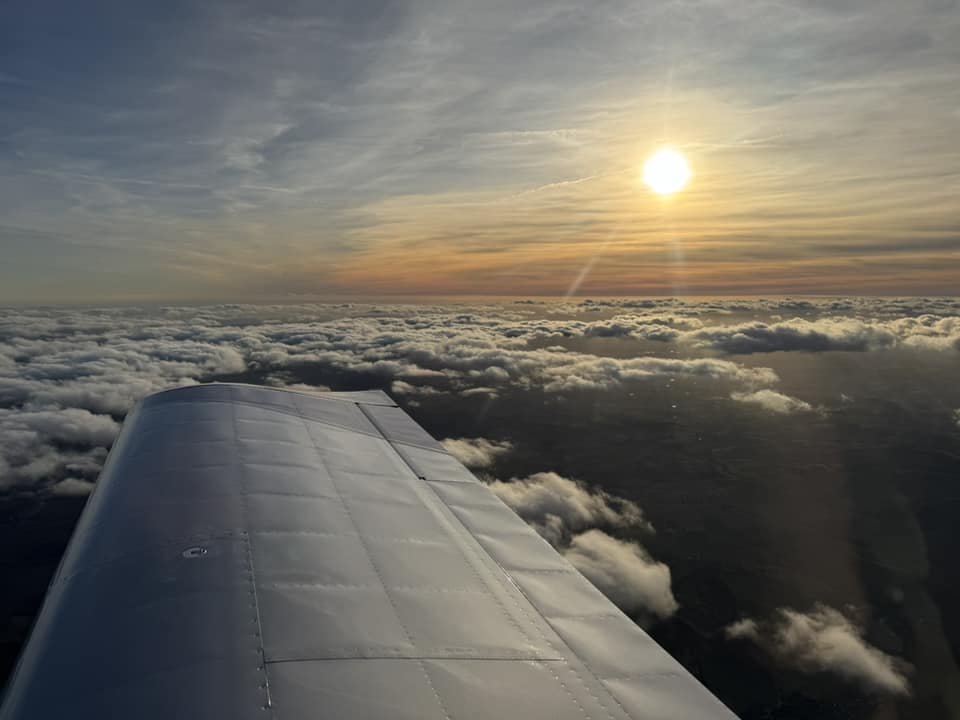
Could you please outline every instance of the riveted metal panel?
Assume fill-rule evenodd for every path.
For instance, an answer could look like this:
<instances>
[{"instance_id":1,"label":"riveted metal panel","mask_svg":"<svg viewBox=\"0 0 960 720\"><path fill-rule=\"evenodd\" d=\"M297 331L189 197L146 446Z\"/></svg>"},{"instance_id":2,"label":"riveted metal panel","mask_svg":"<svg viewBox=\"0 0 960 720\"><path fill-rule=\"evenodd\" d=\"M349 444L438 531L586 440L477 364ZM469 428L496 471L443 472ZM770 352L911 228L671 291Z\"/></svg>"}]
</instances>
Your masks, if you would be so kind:
<instances>
[{"instance_id":1,"label":"riveted metal panel","mask_svg":"<svg viewBox=\"0 0 960 720\"><path fill-rule=\"evenodd\" d=\"M732 718L727 709L600 593L383 393L316 394L225 384L183 388L152 395L129 415L63 559L0 711L2 720L62 717L90 720L108 717L217 719L398 718L476 720L514 716L547 720Z\"/></svg>"}]
</instances>

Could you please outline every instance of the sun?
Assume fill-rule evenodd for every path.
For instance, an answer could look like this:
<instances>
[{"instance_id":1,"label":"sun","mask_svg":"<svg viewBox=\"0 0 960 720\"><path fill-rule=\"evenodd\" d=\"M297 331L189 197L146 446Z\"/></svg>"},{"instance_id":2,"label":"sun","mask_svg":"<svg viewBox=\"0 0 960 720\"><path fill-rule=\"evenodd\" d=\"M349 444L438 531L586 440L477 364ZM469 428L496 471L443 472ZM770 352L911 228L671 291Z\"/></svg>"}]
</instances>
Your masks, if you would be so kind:
<instances>
[{"instance_id":1,"label":"sun","mask_svg":"<svg viewBox=\"0 0 960 720\"><path fill-rule=\"evenodd\" d=\"M643 171L643 182L657 194L666 195L673 194L683 189L687 184L692 176L689 164L682 154L669 148L663 148L654 153L645 163Z\"/></svg>"}]
</instances>

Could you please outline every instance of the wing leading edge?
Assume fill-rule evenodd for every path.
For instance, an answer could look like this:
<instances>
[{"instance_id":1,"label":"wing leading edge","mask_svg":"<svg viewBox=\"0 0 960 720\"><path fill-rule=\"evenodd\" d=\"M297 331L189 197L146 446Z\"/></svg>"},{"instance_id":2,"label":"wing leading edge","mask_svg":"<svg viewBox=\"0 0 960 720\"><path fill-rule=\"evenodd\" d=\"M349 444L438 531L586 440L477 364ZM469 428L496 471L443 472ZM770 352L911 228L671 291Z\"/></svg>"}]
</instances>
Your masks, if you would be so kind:
<instances>
[{"instance_id":1,"label":"wing leading edge","mask_svg":"<svg viewBox=\"0 0 960 720\"><path fill-rule=\"evenodd\" d=\"M50 717L95 718L283 718L395 718L453 720L514 717L549 720L735 718L728 710L383 393L307 394L252 386L216 384L170 390L146 398L128 417L64 556L0 710L2 720Z\"/></svg>"}]
</instances>

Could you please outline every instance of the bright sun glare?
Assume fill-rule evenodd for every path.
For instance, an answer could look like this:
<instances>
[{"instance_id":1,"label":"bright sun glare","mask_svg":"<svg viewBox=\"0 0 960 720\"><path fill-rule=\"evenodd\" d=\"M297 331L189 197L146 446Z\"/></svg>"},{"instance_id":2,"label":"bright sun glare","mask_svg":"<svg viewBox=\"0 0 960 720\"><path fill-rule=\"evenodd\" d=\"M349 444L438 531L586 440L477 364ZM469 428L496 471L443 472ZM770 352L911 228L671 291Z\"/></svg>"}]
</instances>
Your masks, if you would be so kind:
<instances>
[{"instance_id":1,"label":"bright sun glare","mask_svg":"<svg viewBox=\"0 0 960 720\"><path fill-rule=\"evenodd\" d=\"M669 148L664 148L653 154L645 163L643 173L643 180L645 184L658 194L665 195L676 193L685 187L692 175L688 162L682 154Z\"/></svg>"}]
</instances>

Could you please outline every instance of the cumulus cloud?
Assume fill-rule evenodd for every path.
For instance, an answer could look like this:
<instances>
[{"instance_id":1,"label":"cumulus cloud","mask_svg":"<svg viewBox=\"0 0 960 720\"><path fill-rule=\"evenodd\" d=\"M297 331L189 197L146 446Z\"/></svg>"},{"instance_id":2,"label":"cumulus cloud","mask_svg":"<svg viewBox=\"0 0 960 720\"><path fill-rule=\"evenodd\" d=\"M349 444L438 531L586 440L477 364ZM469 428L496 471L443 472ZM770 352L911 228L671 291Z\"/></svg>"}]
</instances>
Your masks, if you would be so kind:
<instances>
[{"instance_id":1,"label":"cumulus cloud","mask_svg":"<svg viewBox=\"0 0 960 720\"><path fill-rule=\"evenodd\" d=\"M812 405L802 400L767 389L764 389L752 392L733 392L730 397L736 401L758 406L767 411L778 414L788 414L806 412L810 412L814 410Z\"/></svg>"},{"instance_id":2,"label":"cumulus cloud","mask_svg":"<svg viewBox=\"0 0 960 720\"><path fill-rule=\"evenodd\" d=\"M734 622L724 628L724 632L729 639L749 639L756 640L759 636L759 628L758 624L755 620L748 618L744 618Z\"/></svg>"},{"instance_id":3,"label":"cumulus cloud","mask_svg":"<svg viewBox=\"0 0 960 720\"><path fill-rule=\"evenodd\" d=\"M0 488L41 482L48 484L61 479L67 474L79 474L91 479L96 476L106 452L119 430L119 424L109 416L97 415L80 408L46 409L31 409L7 408L0 411Z\"/></svg>"},{"instance_id":4,"label":"cumulus cloud","mask_svg":"<svg viewBox=\"0 0 960 720\"><path fill-rule=\"evenodd\" d=\"M597 526L617 528L638 527L648 530L653 529L644 519L640 508L635 502L614 496L601 489L590 489L578 481L564 477L554 472L539 472L524 478L515 478L508 481L493 480L488 483L491 490L550 542L556 545L564 544L572 534Z\"/></svg>"},{"instance_id":5,"label":"cumulus cloud","mask_svg":"<svg viewBox=\"0 0 960 720\"><path fill-rule=\"evenodd\" d=\"M321 384L309 384L296 382L294 378L289 372L283 371L264 376L262 380L263 384L272 387L282 388L299 392L308 393L319 393L330 392L331 388L329 386Z\"/></svg>"},{"instance_id":6,"label":"cumulus cloud","mask_svg":"<svg viewBox=\"0 0 960 720\"><path fill-rule=\"evenodd\" d=\"M459 394L465 397L473 397L477 396L486 397L491 399L499 397L499 392L494 388L481 386L477 387L467 388L461 390Z\"/></svg>"},{"instance_id":7,"label":"cumulus cloud","mask_svg":"<svg viewBox=\"0 0 960 720\"><path fill-rule=\"evenodd\" d=\"M617 605L627 612L645 613L661 618L670 617L679 607L672 593L670 570L665 564L655 561L639 543L617 539L603 530L630 529L654 532L636 503L610 494L601 489L590 489L583 484L552 472L540 472L524 478L516 478L509 481L488 480L490 489L533 527Z\"/></svg>"},{"instance_id":8,"label":"cumulus cloud","mask_svg":"<svg viewBox=\"0 0 960 720\"><path fill-rule=\"evenodd\" d=\"M514 447L510 441L493 441L482 438L449 438L441 441L444 447L463 464L472 468L486 468L491 466L498 457L508 452Z\"/></svg>"},{"instance_id":9,"label":"cumulus cloud","mask_svg":"<svg viewBox=\"0 0 960 720\"><path fill-rule=\"evenodd\" d=\"M85 482L94 479L119 428L119 420L141 396L170 387L195 383L204 376L242 372L247 366L243 341L237 342L238 331L212 330L205 318L211 311L198 309L196 318L188 318L177 311L124 309L103 310L27 310L6 312L0 323L0 487L41 487L57 493L72 485L66 481Z\"/></svg>"},{"instance_id":10,"label":"cumulus cloud","mask_svg":"<svg viewBox=\"0 0 960 720\"><path fill-rule=\"evenodd\" d=\"M310 394L311 393L319 393L330 392L330 388L325 385L318 385L299 383L287 383L281 386L285 389L298 392Z\"/></svg>"},{"instance_id":11,"label":"cumulus cloud","mask_svg":"<svg viewBox=\"0 0 960 720\"><path fill-rule=\"evenodd\" d=\"M395 394L404 395L414 395L425 396L442 394L437 388L425 385L416 385L403 381L394 381L391 385L391 392Z\"/></svg>"},{"instance_id":12,"label":"cumulus cloud","mask_svg":"<svg viewBox=\"0 0 960 720\"><path fill-rule=\"evenodd\" d=\"M901 318L889 321L889 325L901 340L902 344L906 346L929 350L960 350L960 317L954 316L942 317L929 314L925 314L917 317Z\"/></svg>"},{"instance_id":13,"label":"cumulus cloud","mask_svg":"<svg viewBox=\"0 0 960 720\"><path fill-rule=\"evenodd\" d=\"M833 349L859 350L901 347L950 353L960 346L960 304L949 299L830 300L814 301L686 301L669 299L571 302L543 305L312 305L8 310L0 318L0 408L9 413L35 413L5 427L0 476L2 485L44 482L42 468L54 467L56 479L63 479L65 464L96 448L106 449L116 431L115 424L141 397L159 390L247 373L269 384L301 386L305 367L312 382L320 372L369 376L414 404L423 396L440 392L491 398L531 390L555 394L608 391L664 378L723 384L723 392L774 409L776 372L705 354ZM612 337L682 346L684 354L656 357L640 353L601 354L608 345L595 340ZM763 311L781 313L787 320L726 324L729 314ZM795 412L803 407L780 399L780 406ZM840 312L857 315L844 318L820 315ZM95 417L63 412L83 411Z\"/></svg>"},{"instance_id":14,"label":"cumulus cloud","mask_svg":"<svg viewBox=\"0 0 960 720\"><path fill-rule=\"evenodd\" d=\"M569 547L563 550L564 556L600 590L616 604L627 612L646 610L661 618L669 618L679 607L671 589L671 573L669 567L652 559L640 545L614 538L600 530L593 529L572 537Z\"/></svg>"},{"instance_id":15,"label":"cumulus cloud","mask_svg":"<svg viewBox=\"0 0 960 720\"><path fill-rule=\"evenodd\" d=\"M946 316L960 314L960 299L952 297L854 297L754 299L723 298L692 301L674 297L637 300L631 299L584 300L574 304L567 303L559 306L565 312L594 312L612 309L633 309L690 316L709 314L719 315L748 312L758 312L785 315L843 313L898 317L932 315Z\"/></svg>"},{"instance_id":16,"label":"cumulus cloud","mask_svg":"<svg viewBox=\"0 0 960 720\"><path fill-rule=\"evenodd\" d=\"M800 318L773 323L756 322L734 325L726 325L701 329L687 335L685 340L696 345L714 348L735 354L782 351L822 351L833 350L860 351L894 346L897 339L892 331L882 326L851 319L824 318L813 321Z\"/></svg>"},{"instance_id":17,"label":"cumulus cloud","mask_svg":"<svg viewBox=\"0 0 960 720\"><path fill-rule=\"evenodd\" d=\"M681 334L680 341L699 348L714 349L731 354L745 354L784 351L838 351L857 352L904 347L932 350L960 350L960 317L925 314L917 317L866 320L861 318L831 316L812 319L796 318L771 323L759 321L737 324L711 326Z\"/></svg>"},{"instance_id":18,"label":"cumulus cloud","mask_svg":"<svg viewBox=\"0 0 960 720\"><path fill-rule=\"evenodd\" d=\"M804 672L829 672L859 684L868 691L908 696L910 690L907 674L910 668L905 662L881 651L864 640L862 628L836 609L818 604L811 612L803 613L787 608L780 608L770 622L761 622L748 618L742 619L728 626L725 631L728 638L752 641L782 662Z\"/></svg>"},{"instance_id":19,"label":"cumulus cloud","mask_svg":"<svg viewBox=\"0 0 960 720\"><path fill-rule=\"evenodd\" d=\"M578 330L585 337L616 337L667 342L673 341L681 337L683 331L695 330L703 327L704 323L697 318L668 315L617 315L609 320L577 324L571 329L569 334L576 334Z\"/></svg>"},{"instance_id":20,"label":"cumulus cloud","mask_svg":"<svg viewBox=\"0 0 960 720\"><path fill-rule=\"evenodd\" d=\"M94 414L87 410L75 408L9 411L0 410L0 425L6 428L22 428L55 441L74 444L110 445L119 431L120 425L110 416Z\"/></svg>"},{"instance_id":21,"label":"cumulus cloud","mask_svg":"<svg viewBox=\"0 0 960 720\"><path fill-rule=\"evenodd\" d=\"M641 357L623 359L566 353L558 355L563 360L546 365L542 372L548 380L543 387L548 392L560 392L584 390L603 390L617 387L628 381L637 381L659 377L700 377L737 383L752 387L772 384L778 381L776 373L768 368L749 368L729 361L710 358L684 359Z\"/></svg>"}]
</instances>

